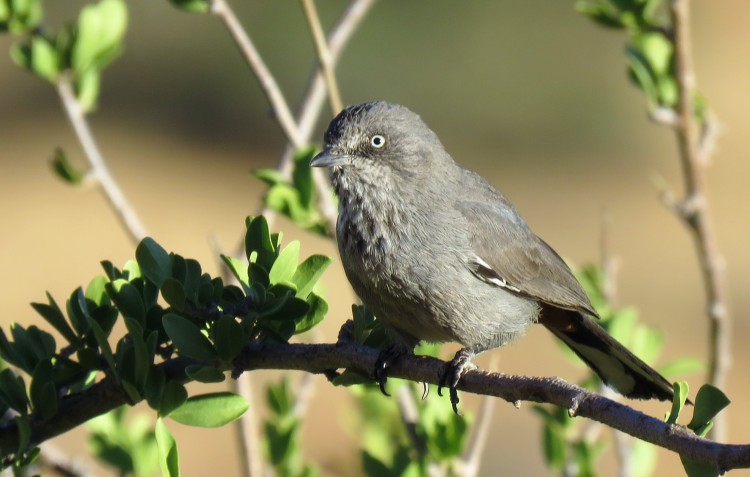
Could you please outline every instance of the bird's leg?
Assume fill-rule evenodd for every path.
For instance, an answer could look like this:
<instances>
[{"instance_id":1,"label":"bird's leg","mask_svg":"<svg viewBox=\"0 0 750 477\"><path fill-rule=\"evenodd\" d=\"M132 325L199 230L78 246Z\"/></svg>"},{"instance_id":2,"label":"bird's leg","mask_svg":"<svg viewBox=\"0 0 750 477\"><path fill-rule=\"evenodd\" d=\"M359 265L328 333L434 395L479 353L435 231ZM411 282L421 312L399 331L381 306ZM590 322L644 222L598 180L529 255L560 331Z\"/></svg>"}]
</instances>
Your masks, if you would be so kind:
<instances>
[{"instance_id":1,"label":"bird's leg","mask_svg":"<svg viewBox=\"0 0 750 477\"><path fill-rule=\"evenodd\" d=\"M390 397L390 395L385 388L388 376L388 369L403 355L414 352L402 343L398 342L381 350L376 361L373 373L375 381L378 382L381 392L385 395Z\"/></svg>"},{"instance_id":2,"label":"bird's leg","mask_svg":"<svg viewBox=\"0 0 750 477\"><path fill-rule=\"evenodd\" d=\"M463 348L459 350L451 361L447 363L440 378L438 389L438 394L442 397L442 387L448 387L452 406L455 413L459 414L457 407L459 400L456 388L461 378L466 371L470 369L476 369L476 366L470 361L476 354L475 350L468 348Z\"/></svg>"}]
</instances>

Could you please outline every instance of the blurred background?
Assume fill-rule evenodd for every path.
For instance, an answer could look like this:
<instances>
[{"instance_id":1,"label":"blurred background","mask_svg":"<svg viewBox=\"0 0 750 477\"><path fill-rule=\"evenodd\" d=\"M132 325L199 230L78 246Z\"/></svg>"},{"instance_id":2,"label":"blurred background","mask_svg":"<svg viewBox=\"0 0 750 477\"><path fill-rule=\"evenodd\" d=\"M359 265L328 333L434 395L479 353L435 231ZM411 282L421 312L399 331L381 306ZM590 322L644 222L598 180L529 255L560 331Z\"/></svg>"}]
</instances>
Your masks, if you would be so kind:
<instances>
[{"instance_id":1,"label":"blurred background","mask_svg":"<svg viewBox=\"0 0 750 477\"><path fill-rule=\"evenodd\" d=\"M647 121L644 96L625 79L624 35L597 26L573 10L573 2L528 1L402 2L385 0L376 5L343 54L336 72L346 104L382 98L405 104L423 117L458 161L484 175L512 200L534 230L568 259L579 264L599 261L602 212L610 213L609 251L620 263L617 285L618 303L638 308L642 322L661 328L666 339L661 363L687 356L704 358L707 346L703 290L691 235L659 201L656 183L670 185L679 198L682 179L673 132ZM249 171L274 165L285 142L256 81L218 19L178 12L165 1L129 1L131 15L125 53L104 74L99 109L89 120L110 167L153 237L166 247L218 271L211 239L232 250L240 240L245 215L256 212L264 188ZM4 225L0 242L2 325L39 322L28 303L43 300L47 289L60 301L100 272L100 259L120 264L134 256L134 246L96 189L73 189L55 178L48 167L54 146L64 147L74 164L86 164L53 87L19 68L5 54L0 56L0 207ZM693 34L698 85L721 122L721 136L707 182L719 242L727 265L733 323L734 366L726 392L735 402L728 410L731 443L749 443L747 381L750 295L745 290L750 273L749 220L750 135L746 128L750 98L750 38L747 27L750 4L742 0L717 2L693 2ZM260 0L232 4L293 105L297 103L315 59L300 3ZM359 456L349 392L318 379L305 431L306 458L321 465L324 475L357 475ZM541 422L525 403L520 410L498 399L481 475L547 475L541 455ZM179 442L183 475L237 475L239 468L233 429L190 429L170 423ZM515 345L487 353L477 363L487 366L489 355L496 355L502 372L579 379L585 372L563 358L553 337L540 327ZM355 297L342 293L329 296L332 306L319 339L332 342ZM301 238L303 255L320 252L336 256L333 245L278 221L287 239ZM77 16L84 1L46 2L47 22L53 29ZM54 443L101 473L85 456L85 431L80 429L55 439ZM661 451L658 475L682 475L678 457ZM317 4L326 26L332 25L345 3L321 0ZM338 261L325 275L324 284L330 291L346 285ZM658 417L669 408L663 404L632 403ZM478 409L479 400L466 395L461 404L468 412ZM698 374L687 376L694 393L705 377ZM603 476L615 471L610 457L602 465ZM0 51L7 52L13 38L1 36ZM276 373L257 373L259 386ZM318 130L327 124L327 110Z\"/></svg>"}]
</instances>

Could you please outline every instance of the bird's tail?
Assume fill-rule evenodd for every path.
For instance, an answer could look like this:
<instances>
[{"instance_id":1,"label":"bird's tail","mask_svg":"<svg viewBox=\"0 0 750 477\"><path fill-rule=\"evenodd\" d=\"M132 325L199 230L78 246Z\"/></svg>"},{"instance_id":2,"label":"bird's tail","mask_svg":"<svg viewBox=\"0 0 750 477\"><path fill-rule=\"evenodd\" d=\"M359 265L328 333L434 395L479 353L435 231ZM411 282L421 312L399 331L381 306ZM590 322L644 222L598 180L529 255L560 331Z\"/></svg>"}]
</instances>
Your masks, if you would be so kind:
<instances>
[{"instance_id":1,"label":"bird's tail","mask_svg":"<svg viewBox=\"0 0 750 477\"><path fill-rule=\"evenodd\" d=\"M545 307L539 321L568 346L606 383L628 398L641 399L655 399L671 401L674 393L672 384L655 370L644 362L612 337L592 318L579 312L550 307Z\"/></svg>"}]
</instances>

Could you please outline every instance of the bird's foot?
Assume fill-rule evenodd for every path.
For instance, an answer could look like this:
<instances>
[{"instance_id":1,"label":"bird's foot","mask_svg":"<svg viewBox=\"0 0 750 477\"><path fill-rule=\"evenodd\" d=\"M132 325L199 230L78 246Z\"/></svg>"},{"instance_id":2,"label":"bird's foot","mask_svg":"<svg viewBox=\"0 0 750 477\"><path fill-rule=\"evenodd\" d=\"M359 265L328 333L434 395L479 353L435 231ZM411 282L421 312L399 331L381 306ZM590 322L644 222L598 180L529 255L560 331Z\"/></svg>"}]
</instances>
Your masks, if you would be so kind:
<instances>
[{"instance_id":1,"label":"bird's foot","mask_svg":"<svg viewBox=\"0 0 750 477\"><path fill-rule=\"evenodd\" d=\"M476 369L476 366L470 360L476 355L473 350L466 348L462 348L449 363L447 363L440 378L438 388L438 394L442 397L442 388L445 387L449 388L450 399L454 412L460 416L457 406L459 402L458 394L456 388L461 378L465 372L471 369Z\"/></svg>"},{"instance_id":2,"label":"bird's foot","mask_svg":"<svg viewBox=\"0 0 750 477\"><path fill-rule=\"evenodd\" d=\"M403 355L409 353L409 350L404 346L400 344L393 344L381 350L376 361L373 373L375 381L379 384L380 389L383 394L390 397L390 395L385 388L388 376L388 369Z\"/></svg>"}]
</instances>

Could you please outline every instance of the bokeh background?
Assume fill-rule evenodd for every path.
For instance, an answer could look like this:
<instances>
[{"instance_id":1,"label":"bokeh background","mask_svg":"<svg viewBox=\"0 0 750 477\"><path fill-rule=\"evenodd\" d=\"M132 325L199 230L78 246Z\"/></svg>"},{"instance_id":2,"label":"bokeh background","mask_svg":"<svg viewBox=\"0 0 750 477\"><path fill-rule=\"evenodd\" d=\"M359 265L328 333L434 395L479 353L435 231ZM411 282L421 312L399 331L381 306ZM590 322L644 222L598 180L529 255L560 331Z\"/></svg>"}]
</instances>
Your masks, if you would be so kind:
<instances>
[{"instance_id":1,"label":"bokeh background","mask_svg":"<svg viewBox=\"0 0 750 477\"><path fill-rule=\"evenodd\" d=\"M681 193L681 176L673 132L648 122L643 95L625 80L624 35L599 27L573 10L573 1L382 2L375 7L346 50L336 71L346 103L382 98L401 103L420 113L459 162L482 173L511 199L535 231L572 262L598 261L602 212L610 213L609 250L619 260L618 302L639 308L642 320L665 332L664 362L684 356L704 357L707 347L704 296L692 240L682 225L657 201L659 182ZM249 174L252 169L274 165L285 141L255 80L218 19L175 11L166 0L133 0L125 54L105 73L99 110L89 119L108 163L152 235L167 248L211 266L217 262L209 243L215 238L228 249L240 241L244 216L255 211L264 187ZM49 163L54 146L62 146L76 164L85 162L53 88L12 64L7 54L0 55L0 242L2 325L39 322L27 303L42 300L47 289L59 300L100 272L98 262L104 258L120 264L133 257L134 247L96 189L72 189L51 175ZM746 128L750 98L750 38L747 27L750 3L740 0L693 2L693 33L698 84L723 126L708 183L718 239L728 270L733 327L734 367L726 391L735 403L729 408L731 442L750 443L748 426L748 327L750 251L747 245L750 165L750 136ZM314 62L314 53L299 2L262 0L232 3L293 105L297 102ZM350 394L319 379L305 429L305 457L322 465L324 475L358 475L358 452ZM498 399L481 475L547 475L540 452L540 421L527 404L517 410ZM216 430L187 429L175 423L184 475L238 475L236 439L230 427ZM584 372L563 358L553 338L540 327L513 346L495 352L502 372L580 378ZM331 341L348 314L353 295L336 293L320 339ZM76 16L84 1L46 2L48 24L53 28ZM287 237L303 239L303 254L335 252L332 245L278 221ZM88 467L103 472L85 458L85 431L77 430L53 441L64 450L81 456ZM675 455L660 453L659 475L681 475L681 467ZM319 8L326 26L336 19L345 2L319 1ZM323 278L329 291L347 286L338 262ZM658 417L668 408L663 405L635 403ZM461 403L468 412L478 408L478 400L468 395ZM687 377L695 391L704 378L698 374ZM1 36L0 51L6 52L14 39ZM604 462L602 476L614 473L611 458ZM276 375L258 372L257 384Z\"/></svg>"}]
</instances>

